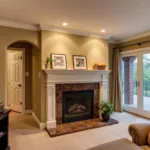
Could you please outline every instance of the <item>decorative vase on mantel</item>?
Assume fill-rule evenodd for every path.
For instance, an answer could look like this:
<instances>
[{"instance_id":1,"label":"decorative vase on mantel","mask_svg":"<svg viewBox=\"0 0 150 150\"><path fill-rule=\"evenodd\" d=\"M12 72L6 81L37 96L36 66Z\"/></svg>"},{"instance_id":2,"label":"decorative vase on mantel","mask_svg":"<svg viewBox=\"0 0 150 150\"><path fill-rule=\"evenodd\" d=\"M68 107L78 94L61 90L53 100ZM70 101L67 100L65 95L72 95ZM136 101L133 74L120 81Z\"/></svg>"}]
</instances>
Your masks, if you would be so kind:
<instances>
[{"instance_id":1,"label":"decorative vase on mantel","mask_svg":"<svg viewBox=\"0 0 150 150\"><path fill-rule=\"evenodd\" d=\"M49 64L50 63L46 63L45 65L45 69L50 69Z\"/></svg>"},{"instance_id":2,"label":"decorative vase on mantel","mask_svg":"<svg viewBox=\"0 0 150 150\"><path fill-rule=\"evenodd\" d=\"M50 69L50 66L49 62L52 62L53 61L52 58L47 56L46 58L45 65L45 69Z\"/></svg>"}]
</instances>

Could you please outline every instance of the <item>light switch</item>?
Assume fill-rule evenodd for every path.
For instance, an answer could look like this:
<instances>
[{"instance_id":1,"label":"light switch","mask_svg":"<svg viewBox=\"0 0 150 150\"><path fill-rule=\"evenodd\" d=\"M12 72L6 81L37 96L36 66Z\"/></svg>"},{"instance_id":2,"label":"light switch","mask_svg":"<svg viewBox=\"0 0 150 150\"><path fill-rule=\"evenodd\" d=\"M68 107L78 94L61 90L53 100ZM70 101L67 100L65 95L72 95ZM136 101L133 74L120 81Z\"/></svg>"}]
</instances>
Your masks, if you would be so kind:
<instances>
[{"instance_id":1,"label":"light switch","mask_svg":"<svg viewBox=\"0 0 150 150\"><path fill-rule=\"evenodd\" d=\"M29 76L29 72L27 72L26 71L25 76Z\"/></svg>"},{"instance_id":2,"label":"light switch","mask_svg":"<svg viewBox=\"0 0 150 150\"><path fill-rule=\"evenodd\" d=\"M39 71L38 73L38 77L40 78L41 77L41 73Z\"/></svg>"}]
</instances>

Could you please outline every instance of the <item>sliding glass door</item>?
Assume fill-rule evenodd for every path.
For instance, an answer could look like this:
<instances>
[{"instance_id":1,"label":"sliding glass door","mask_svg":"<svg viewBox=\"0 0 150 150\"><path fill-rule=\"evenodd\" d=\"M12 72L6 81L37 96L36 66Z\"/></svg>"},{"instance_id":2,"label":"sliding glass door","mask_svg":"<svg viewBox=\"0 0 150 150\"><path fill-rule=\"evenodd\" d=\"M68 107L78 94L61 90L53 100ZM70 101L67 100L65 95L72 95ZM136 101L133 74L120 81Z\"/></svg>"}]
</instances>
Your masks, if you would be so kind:
<instances>
[{"instance_id":1,"label":"sliding glass door","mask_svg":"<svg viewBox=\"0 0 150 150\"><path fill-rule=\"evenodd\" d=\"M147 117L150 118L150 112L149 114L150 110L150 51L147 51L141 54L142 56L141 55L142 59L142 66L141 64L142 68L141 70L142 74L141 72L142 82L141 80L142 84L141 87L142 95L140 96L142 96L141 100L142 98L142 103L141 105L142 109L141 111L142 115Z\"/></svg>"},{"instance_id":2,"label":"sliding glass door","mask_svg":"<svg viewBox=\"0 0 150 150\"><path fill-rule=\"evenodd\" d=\"M124 110L143 116L150 118L150 51L141 51L143 52L130 53L122 54L121 61L121 74L122 92L122 96L123 106Z\"/></svg>"}]
</instances>

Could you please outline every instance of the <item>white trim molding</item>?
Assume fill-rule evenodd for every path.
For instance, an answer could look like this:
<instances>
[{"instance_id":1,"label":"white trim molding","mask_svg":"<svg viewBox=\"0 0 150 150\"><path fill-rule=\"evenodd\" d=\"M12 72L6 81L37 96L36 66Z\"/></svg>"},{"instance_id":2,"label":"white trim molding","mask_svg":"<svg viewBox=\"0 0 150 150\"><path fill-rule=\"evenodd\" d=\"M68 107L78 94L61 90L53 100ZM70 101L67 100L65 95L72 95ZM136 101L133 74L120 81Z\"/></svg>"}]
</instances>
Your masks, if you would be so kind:
<instances>
[{"instance_id":1,"label":"white trim molding","mask_svg":"<svg viewBox=\"0 0 150 150\"><path fill-rule=\"evenodd\" d=\"M52 31L62 33L64 33L76 35L86 36L96 38L104 39L109 40L111 37L111 35L106 35L106 34L104 35L103 33L103 35L99 33L95 33L87 31L82 30L78 30L69 28L54 26L50 25L40 24L40 28L41 30Z\"/></svg>"},{"instance_id":2,"label":"white trim molding","mask_svg":"<svg viewBox=\"0 0 150 150\"><path fill-rule=\"evenodd\" d=\"M66 33L76 35L86 36L96 38L104 39L108 40L113 36L104 34L90 32L90 31L79 30L68 28L55 26L42 24L30 24L18 22L13 21L9 20L6 20L0 19L0 26L3 26L17 28L31 30L37 31L44 30L57 32L62 33Z\"/></svg>"},{"instance_id":3,"label":"white trim molding","mask_svg":"<svg viewBox=\"0 0 150 150\"><path fill-rule=\"evenodd\" d=\"M142 48L134 49L126 51L120 52L121 55L126 54L131 54L132 53L145 51L145 52L150 50L150 47L144 47L146 48Z\"/></svg>"},{"instance_id":4,"label":"white trim molding","mask_svg":"<svg viewBox=\"0 0 150 150\"><path fill-rule=\"evenodd\" d=\"M45 123L41 123L33 111L32 110L32 115L37 125L40 129L45 129L46 125Z\"/></svg>"},{"instance_id":5,"label":"white trim molding","mask_svg":"<svg viewBox=\"0 0 150 150\"><path fill-rule=\"evenodd\" d=\"M143 33L133 36L120 40L118 40L115 44L123 43L126 42L134 40L138 40L138 39L150 36L150 32L145 32L147 33Z\"/></svg>"},{"instance_id":6,"label":"white trim molding","mask_svg":"<svg viewBox=\"0 0 150 150\"><path fill-rule=\"evenodd\" d=\"M31 115L32 114L32 110L25 110L24 114L28 114Z\"/></svg>"},{"instance_id":7,"label":"white trim molding","mask_svg":"<svg viewBox=\"0 0 150 150\"><path fill-rule=\"evenodd\" d=\"M108 100L109 95L108 80L108 76L110 72L110 70L42 70L45 72L46 76L46 107L47 105L46 112L46 128L48 129L52 128L56 128L56 84L76 83L99 83L100 87L99 91L100 95L99 102L103 100Z\"/></svg>"},{"instance_id":8,"label":"white trim molding","mask_svg":"<svg viewBox=\"0 0 150 150\"><path fill-rule=\"evenodd\" d=\"M29 24L18 22L7 20L2 20L1 18L0 22L0 26L3 26L10 27L23 29L32 30L38 31L39 29L37 25Z\"/></svg>"},{"instance_id":9,"label":"white trim molding","mask_svg":"<svg viewBox=\"0 0 150 150\"><path fill-rule=\"evenodd\" d=\"M8 55L9 53L17 51L21 51L23 54L23 58L22 73L22 108L20 112L23 114L26 114L25 105L25 74L24 76L25 72L25 49L23 48L14 48L10 47L6 50L5 55L6 53L6 58L7 60L5 69L7 69L5 71L7 75L6 84L6 89L7 93L6 91L7 95L6 93L6 99L8 99L8 90L9 86L8 88L8 81L9 83L8 78L8 60L9 62ZM9 107L8 104L8 100L5 100L5 106Z\"/></svg>"}]
</instances>

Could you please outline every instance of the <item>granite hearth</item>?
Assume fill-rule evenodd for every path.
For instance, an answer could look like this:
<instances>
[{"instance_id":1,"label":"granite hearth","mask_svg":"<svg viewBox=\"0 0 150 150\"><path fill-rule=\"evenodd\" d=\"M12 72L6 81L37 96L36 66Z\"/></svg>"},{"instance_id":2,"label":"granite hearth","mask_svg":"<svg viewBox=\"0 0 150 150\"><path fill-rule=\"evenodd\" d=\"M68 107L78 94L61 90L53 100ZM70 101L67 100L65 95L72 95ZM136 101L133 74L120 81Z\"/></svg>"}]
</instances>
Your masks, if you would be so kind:
<instances>
[{"instance_id":1,"label":"granite hearth","mask_svg":"<svg viewBox=\"0 0 150 150\"><path fill-rule=\"evenodd\" d=\"M117 124L120 123L116 120L111 118L108 122L104 122L102 121L98 118L93 118L95 119L92 119L81 121L69 123L59 125L58 124L56 128L52 129L47 129L47 131L50 136L50 137L54 137L62 135L69 134L77 132L91 129L98 128L111 125Z\"/></svg>"}]
</instances>

